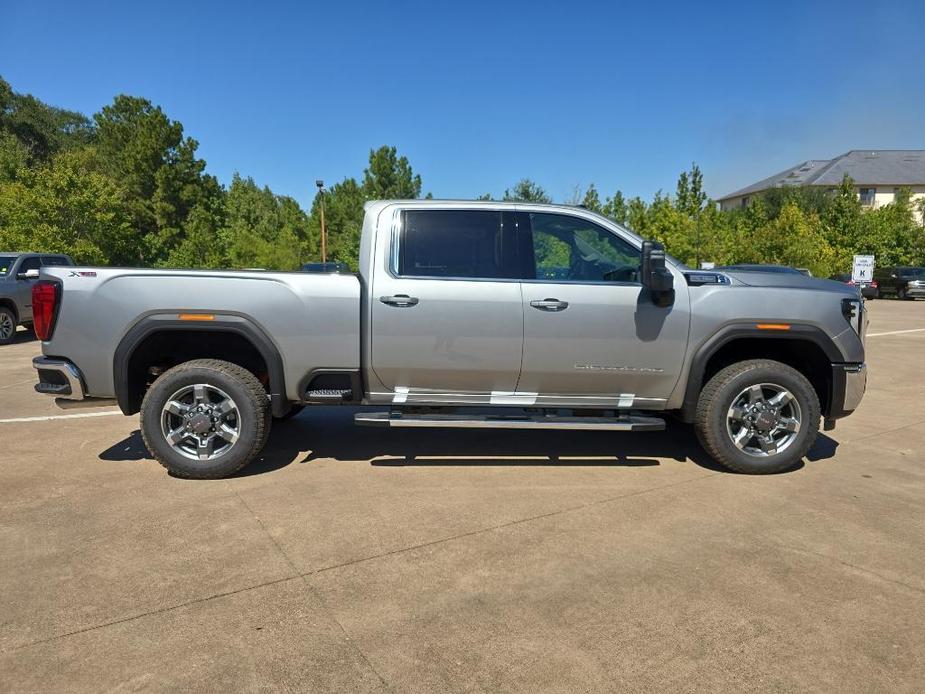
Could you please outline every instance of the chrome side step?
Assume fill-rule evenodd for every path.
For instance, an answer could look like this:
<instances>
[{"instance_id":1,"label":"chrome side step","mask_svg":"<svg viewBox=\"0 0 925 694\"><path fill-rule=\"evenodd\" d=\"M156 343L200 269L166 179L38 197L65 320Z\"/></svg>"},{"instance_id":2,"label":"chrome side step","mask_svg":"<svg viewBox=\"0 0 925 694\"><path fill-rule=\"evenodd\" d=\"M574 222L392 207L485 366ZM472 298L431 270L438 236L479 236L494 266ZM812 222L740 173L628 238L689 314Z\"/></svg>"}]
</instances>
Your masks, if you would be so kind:
<instances>
[{"instance_id":1,"label":"chrome side step","mask_svg":"<svg viewBox=\"0 0 925 694\"><path fill-rule=\"evenodd\" d=\"M367 426L383 426L393 428L440 428L576 430L643 431L661 431L665 429L665 422L662 418L636 415L625 415L616 417L566 416L543 415L537 416L465 415L439 414L407 414L399 412L373 412L355 414L355 424Z\"/></svg>"}]
</instances>

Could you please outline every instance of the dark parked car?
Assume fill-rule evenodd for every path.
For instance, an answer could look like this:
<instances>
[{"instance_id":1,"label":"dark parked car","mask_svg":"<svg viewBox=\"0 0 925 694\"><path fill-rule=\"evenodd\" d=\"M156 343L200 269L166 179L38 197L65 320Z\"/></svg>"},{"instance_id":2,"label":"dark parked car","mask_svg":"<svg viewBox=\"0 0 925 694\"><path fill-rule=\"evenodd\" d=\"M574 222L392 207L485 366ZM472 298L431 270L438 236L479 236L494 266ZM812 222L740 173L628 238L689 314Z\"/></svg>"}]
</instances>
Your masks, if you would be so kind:
<instances>
[{"instance_id":1,"label":"dark parked car","mask_svg":"<svg viewBox=\"0 0 925 694\"><path fill-rule=\"evenodd\" d=\"M895 266L875 270L874 277L878 284L878 296L894 295L899 299L925 298L925 267Z\"/></svg>"},{"instance_id":2,"label":"dark parked car","mask_svg":"<svg viewBox=\"0 0 925 694\"><path fill-rule=\"evenodd\" d=\"M756 272L807 275L809 271L803 272L795 268L785 266L766 264L736 264L727 266L715 267L714 270L721 271Z\"/></svg>"},{"instance_id":3,"label":"dark parked car","mask_svg":"<svg viewBox=\"0 0 925 694\"><path fill-rule=\"evenodd\" d=\"M875 278L868 282L857 282L853 280L851 274L845 273L833 275L830 279L852 286L857 286L864 298L869 299L879 298L878 286L878 282Z\"/></svg>"},{"instance_id":4,"label":"dark parked car","mask_svg":"<svg viewBox=\"0 0 925 694\"><path fill-rule=\"evenodd\" d=\"M0 345L7 344L13 341L18 324L29 326L32 321L32 287L39 278L39 272L42 267L59 266L73 266L73 262L68 256L59 254L19 253L8 253L0 252Z\"/></svg>"}]
</instances>

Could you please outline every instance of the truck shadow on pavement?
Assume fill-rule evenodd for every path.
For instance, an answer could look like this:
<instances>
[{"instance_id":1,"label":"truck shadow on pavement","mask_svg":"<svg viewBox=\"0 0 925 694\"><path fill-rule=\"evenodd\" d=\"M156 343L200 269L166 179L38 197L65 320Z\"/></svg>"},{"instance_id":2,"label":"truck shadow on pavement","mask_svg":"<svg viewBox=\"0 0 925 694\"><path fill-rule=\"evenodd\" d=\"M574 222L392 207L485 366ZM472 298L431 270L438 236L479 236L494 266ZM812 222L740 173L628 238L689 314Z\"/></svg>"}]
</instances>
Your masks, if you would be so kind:
<instances>
[{"instance_id":1,"label":"truck shadow on pavement","mask_svg":"<svg viewBox=\"0 0 925 694\"><path fill-rule=\"evenodd\" d=\"M310 408L291 420L274 423L270 439L260 456L236 475L240 477L270 473L295 463L304 464L323 459L385 467L426 466L596 466L631 467L657 466L667 459L681 463L689 461L707 470L727 472L706 455L696 439L692 427L670 420L664 432L638 433L556 431L419 429L407 430L360 427L353 423L354 408ZM138 430L98 455L102 461L137 461L151 459ZM839 442L821 433L806 459L813 462L834 457ZM803 468L803 462L788 472Z\"/></svg>"}]
</instances>

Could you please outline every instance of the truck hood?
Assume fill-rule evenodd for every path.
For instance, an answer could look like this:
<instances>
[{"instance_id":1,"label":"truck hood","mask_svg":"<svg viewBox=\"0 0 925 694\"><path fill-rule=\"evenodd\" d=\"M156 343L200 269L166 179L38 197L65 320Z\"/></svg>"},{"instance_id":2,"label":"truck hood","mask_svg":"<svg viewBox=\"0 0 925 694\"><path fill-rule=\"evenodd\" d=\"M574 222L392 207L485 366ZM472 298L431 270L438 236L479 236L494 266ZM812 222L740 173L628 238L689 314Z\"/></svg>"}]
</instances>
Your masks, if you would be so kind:
<instances>
[{"instance_id":1,"label":"truck hood","mask_svg":"<svg viewBox=\"0 0 925 694\"><path fill-rule=\"evenodd\" d=\"M729 271L723 270L722 273L748 286L765 287L773 287L816 290L841 293L851 297L857 297L859 290L855 287L832 280L809 277L799 274L739 271Z\"/></svg>"}]
</instances>

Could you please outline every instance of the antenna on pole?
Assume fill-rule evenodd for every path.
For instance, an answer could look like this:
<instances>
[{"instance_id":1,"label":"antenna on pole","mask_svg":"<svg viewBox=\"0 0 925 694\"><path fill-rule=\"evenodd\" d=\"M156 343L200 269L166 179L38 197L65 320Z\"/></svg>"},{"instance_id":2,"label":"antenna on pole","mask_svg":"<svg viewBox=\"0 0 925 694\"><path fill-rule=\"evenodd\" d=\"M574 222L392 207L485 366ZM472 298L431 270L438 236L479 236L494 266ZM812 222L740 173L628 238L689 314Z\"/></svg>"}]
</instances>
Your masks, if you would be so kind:
<instances>
[{"instance_id":1,"label":"antenna on pole","mask_svg":"<svg viewBox=\"0 0 925 694\"><path fill-rule=\"evenodd\" d=\"M324 196L325 190L323 180L318 179L314 182L319 190L320 197L320 215L321 237L321 247L322 263L327 263L326 252L326 232L324 210Z\"/></svg>"}]
</instances>

